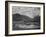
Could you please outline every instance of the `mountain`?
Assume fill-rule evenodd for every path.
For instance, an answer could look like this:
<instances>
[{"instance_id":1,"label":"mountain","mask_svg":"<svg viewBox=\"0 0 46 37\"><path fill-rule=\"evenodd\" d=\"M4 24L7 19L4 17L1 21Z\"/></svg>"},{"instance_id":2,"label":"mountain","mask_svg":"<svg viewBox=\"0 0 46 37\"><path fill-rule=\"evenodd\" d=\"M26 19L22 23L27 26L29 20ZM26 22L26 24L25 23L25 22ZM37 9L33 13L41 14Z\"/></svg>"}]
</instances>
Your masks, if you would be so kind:
<instances>
[{"instance_id":1,"label":"mountain","mask_svg":"<svg viewBox=\"0 0 46 37\"><path fill-rule=\"evenodd\" d=\"M29 28L30 29L29 27L32 27L32 28L34 27L34 28L36 28L36 29L39 28L40 25L40 16L35 16L34 18L30 18L30 17L24 15L20 15L20 14L13 14L13 17L12 18L14 18L12 19L13 20L13 30L17 29L16 30L22 29L21 30ZM32 27L32 26L34 26ZM27 27L26 26L27 26ZM24 28L25 27L25 28Z\"/></svg>"},{"instance_id":2,"label":"mountain","mask_svg":"<svg viewBox=\"0 0 46 37\"><path fill-rule=\"evenodd\" d=\"M37 16L33 18L30 18L30 17L18 14L13 14L13 23L15 20L16 24L17 22L20 23L28 24L26 23L31 24L31 22L40 22L40 16Z\"/></svg>"},{"instance_id":3,"label":"mountain","mask_svg":"<svg viewBox=\"0 0 46 37\"><path fill-rule=\"evenodd\" d=\"M13 14L13 21L17 21L15 22L19 21L23 22L22 21L25 23L33 21L32 20L30 17L18 14Z\"/></svg>"},{"instance_id":4,"label":"mountain","mask_svg":"<svg viewBox=\"0 0 46 37\"><path fill-rule=\"evenodd\" d=\"M39 15L34 17L34 21L39 22L40 22L40 16Z\"/></svg>"}]
</instances>

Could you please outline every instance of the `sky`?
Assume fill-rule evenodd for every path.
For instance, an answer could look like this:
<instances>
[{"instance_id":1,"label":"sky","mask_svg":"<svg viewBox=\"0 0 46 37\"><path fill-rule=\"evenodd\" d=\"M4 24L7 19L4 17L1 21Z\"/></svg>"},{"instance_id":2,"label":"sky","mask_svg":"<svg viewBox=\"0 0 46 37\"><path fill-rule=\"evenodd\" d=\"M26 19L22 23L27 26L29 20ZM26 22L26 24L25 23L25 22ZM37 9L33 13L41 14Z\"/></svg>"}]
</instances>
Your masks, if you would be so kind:
<instances>
[{"instance_id":1,"label":"sky","mask_svg":"<svg viewBox=\"0 0 46 37\"><path fill-rule=\"evenodd\" d=\"M40 16L40 7L26 7L16 6L12 6L12 14L20 13L18 14L29 16L31 18L33 18L38 15Z\"/></svg>"}]
</instances>

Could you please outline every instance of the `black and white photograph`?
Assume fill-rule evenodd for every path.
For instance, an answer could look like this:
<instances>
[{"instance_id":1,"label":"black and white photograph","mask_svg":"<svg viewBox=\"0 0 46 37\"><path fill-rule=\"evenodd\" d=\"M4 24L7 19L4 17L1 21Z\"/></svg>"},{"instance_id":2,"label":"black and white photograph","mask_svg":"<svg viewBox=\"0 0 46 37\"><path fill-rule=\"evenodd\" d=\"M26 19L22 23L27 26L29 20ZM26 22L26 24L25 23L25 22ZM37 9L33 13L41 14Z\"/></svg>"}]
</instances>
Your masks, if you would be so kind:
<instances>
[{"instance_id":1,"label":"black and white photograph","mask_svg":"<svg viewBox=\"0 0 46 37\"><path fill-rule=\"evenodd\" d=\"M40 29L40 7L25 7L17 6L13 6L12 9L12 21L13 25L12 23L13 27L13 30L27 30L36 29Z\"/></svg>"},{"instance_id":2,"label":"black and white photograph","mask_svg":"<svg viewBox=\"0 0 46 37\"><path fill-rule=\"evenodd\" d=\"M5 28L6 33L4 34L9 35L23 35L30 34L28 35L39 34L44 34L45 30L44 26L45 28L45 18L44 20L45 16L44 18L45 14L44 16L45 12L44 9L45 11L45 4L43 3L31 2L21 2L17 1L19 2L15 1L11 1L13 2L9 1L10 2L7 1L6 0L5 9L5 17L6 15L5 19L6 17L5 26L6 30Z\"/></svg>"}]
</instances>

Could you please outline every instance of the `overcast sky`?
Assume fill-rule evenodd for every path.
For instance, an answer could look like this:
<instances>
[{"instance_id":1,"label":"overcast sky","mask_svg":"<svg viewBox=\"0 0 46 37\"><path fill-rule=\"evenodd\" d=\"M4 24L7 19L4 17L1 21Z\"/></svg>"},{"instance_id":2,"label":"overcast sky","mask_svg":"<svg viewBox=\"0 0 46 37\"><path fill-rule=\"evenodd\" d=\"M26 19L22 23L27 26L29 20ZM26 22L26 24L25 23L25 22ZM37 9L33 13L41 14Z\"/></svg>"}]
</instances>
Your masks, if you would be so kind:
<instances>
[{"instance_id":1,"label":"overcast sky","mask_svg":"<svg viewBox=\"0 0 46 37\"><path fill-rule=\"evenodd\" d=\"M20 13L18 14L29 16L31 18L36 17L34 16L40 15L40 8L38 7L25 7L17 6L13 6L12 9L12 14Z\"/></svg>"}]
</instances>

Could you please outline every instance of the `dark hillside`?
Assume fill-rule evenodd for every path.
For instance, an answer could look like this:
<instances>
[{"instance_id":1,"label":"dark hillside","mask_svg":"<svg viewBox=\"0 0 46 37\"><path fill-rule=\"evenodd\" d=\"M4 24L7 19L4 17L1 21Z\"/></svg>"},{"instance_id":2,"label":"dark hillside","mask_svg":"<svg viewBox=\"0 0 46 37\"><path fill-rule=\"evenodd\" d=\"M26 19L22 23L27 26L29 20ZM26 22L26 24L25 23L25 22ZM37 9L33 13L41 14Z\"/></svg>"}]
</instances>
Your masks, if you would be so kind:
<instances>
[{"instance_id":1,"label":"dark hillside","mask_svg":"<svg viewBox=\"0 0 46 37\"><path fill-rule=\"evenodd\" d=\"M18 29L22 29L23 30L24 27L27 29L28 28L30 29L31 27L36 29L37 27L34 26L38 26L38 29L40 24L40 16L37 16L32 19L32 18L29 17L28 16L20 15L20 14L13 14L13 29L19 30ZM33 25L33 27L31 25ZM27 26L27 27L26 27ZM30 28L29 27L30 27Z\"/></svg>"}]
</instances>

